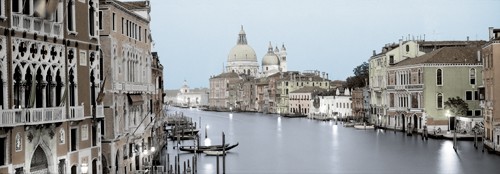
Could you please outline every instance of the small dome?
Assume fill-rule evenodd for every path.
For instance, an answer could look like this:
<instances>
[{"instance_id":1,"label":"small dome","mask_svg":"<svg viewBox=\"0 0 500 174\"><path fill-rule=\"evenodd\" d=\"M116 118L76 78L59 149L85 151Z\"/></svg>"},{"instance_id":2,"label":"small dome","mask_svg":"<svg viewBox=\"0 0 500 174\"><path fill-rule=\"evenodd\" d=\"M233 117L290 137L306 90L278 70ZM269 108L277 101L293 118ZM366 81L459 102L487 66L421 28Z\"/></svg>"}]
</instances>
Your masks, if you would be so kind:
<instances>
[{"instance_id":1,"label":"small dome","mask_svg":"<svg viewBox=\"0 0 500 174\"><path fill-rule=\"evenodd\" d=\"M269 45L267 54L263 57L262 62L262 66L271 65L278 65L280 64L278 56L273 52L273 48L271 42L269 42Z\"/></svg>"},{"instance_id":2,"label":"small dome","mask_svg":"<svg viewBox=\"0 0 500 174\"><path fill-rule=\"evenodd\" d=\"M273 53L268 53L263 57L262 64L263 66L268 65L279 65L279 59L277 55Z\"/></svg>"},{"instance_id":3,"label":"small dome","mask_svg":"<svg viewBox=\"0 0 500 174\"><path fill-rule=\"evenodd\" d=\"M229 62L242 61L246 61L257 62L257 59L256 54L252 47L251 47L248 45L243 45L239 44L235 46L230 50L227 61Z\"/></svg>"}]
</instances>

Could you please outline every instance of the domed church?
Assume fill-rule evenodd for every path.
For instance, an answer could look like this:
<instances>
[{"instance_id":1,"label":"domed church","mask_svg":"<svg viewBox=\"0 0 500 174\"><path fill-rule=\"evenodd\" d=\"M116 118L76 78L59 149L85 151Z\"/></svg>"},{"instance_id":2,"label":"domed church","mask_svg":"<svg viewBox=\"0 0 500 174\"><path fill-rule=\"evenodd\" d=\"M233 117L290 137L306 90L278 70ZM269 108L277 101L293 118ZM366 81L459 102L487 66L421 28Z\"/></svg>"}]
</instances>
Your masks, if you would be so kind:
<instances>
[{"instance_id":1,"label":"domed church","mask_svg":"<svg viewBox=\"0 0 500 174\"><path fill-rule=\"evenodd\" d=\"M260 72L258 71L259 67L256 54L253 48L248 45L245 32L242 25L237 42L237 45L232 48L229 53L227 61L226 72L232 72L240 74L244 74L249 75L255 77L268 76L275 73L287 71L286 60L286 49L283 44L280 52L277 46L274 50L270 42L269 44L268 51L265 55L262 60L262 71Z\"/></svg>"},{"instance_id":2,"label":"domed church","mask_svg":"<svg viewBox=\"0 0 500 174\"><path fill-rule=\"evenodd\" d=\"M234 72L240 74L245 74L253 76L257 75L259 67L254 49L247 44L246 34L242 25L239 34L237 45L232 48L228 55L226 71L229 72Z\"/></svg>"}]
</instances>

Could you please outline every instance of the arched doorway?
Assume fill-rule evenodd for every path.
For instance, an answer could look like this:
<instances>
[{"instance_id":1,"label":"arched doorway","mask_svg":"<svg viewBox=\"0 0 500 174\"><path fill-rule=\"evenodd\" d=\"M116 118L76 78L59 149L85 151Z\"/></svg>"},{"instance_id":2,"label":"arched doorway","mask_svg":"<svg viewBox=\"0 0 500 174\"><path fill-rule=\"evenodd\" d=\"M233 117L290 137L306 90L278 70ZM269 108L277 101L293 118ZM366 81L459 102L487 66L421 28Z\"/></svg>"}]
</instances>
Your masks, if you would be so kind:
<instances>
[{"instance_id":1,"label":"arched doorway","mask_svg":"<svg viewBox=\"0 0 500 174\"><path fill-rule=\"evenodd\" d=\"M101 155L101 159L103 174L108 174L110 173L109 170L106 157L103 155Z\"/></svg>"},{"instance_id":2,"label":"arched doorway","mask_svg":"<svg viewBox=\"0 0 500 174\"><path fill-rule=\"evenodd\" d=\"M405 132L405 123L406 125L405 120L405 115L403 114L401 114L402 126L402 131Z\"/></svg>"},{"instance_id":3,"label":"arched doorway","mask_svg":"<svg viewBox=\"0 0 500 174\"><path fill-rule=\"evenodd\" d=\"M38 146L35 151L31 160L30 171L32 173L49 173L47 157L43 149L39 146Z\"/></svg>"},{"instance_id":4,"label":"arched doorway","mask_svg":"<svg viewBox=\"0 0 500 174\"><path fill-rule=\"evenodd\" d=\"M412 132L418 132L418 128L420 128L420 124L421 124L419 121L418 117L415 113L413 116L414 123Z\"/></svg>"},{"instance_id":5,"label":"arched doorway","mask_svg":"<svg viewBox=\"0 0 500 174\"><path fill-rule=\"evenodd\" d=\"M97 174L97 159L94 159L92 162L92 174Z\"/></svg>"}]
</instances>

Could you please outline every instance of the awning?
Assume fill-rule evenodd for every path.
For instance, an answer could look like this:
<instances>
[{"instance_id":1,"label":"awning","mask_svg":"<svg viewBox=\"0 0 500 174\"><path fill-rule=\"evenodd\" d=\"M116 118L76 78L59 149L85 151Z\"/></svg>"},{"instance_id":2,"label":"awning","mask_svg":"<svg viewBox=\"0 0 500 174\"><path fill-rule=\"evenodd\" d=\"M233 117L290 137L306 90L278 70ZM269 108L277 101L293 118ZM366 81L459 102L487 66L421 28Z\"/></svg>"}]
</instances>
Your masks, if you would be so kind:
<instances>
[{"instance_id":1,"label":"awning","mask_svg":"<svg viewBox=\"0 0 500 174\"><path fill-rule=\"evenodd\" d=\"M143 102L143 97L139 94L128 94L129 101L131 105L139 105L143 104L144 100Z\"/></svg>"}]
</instances>

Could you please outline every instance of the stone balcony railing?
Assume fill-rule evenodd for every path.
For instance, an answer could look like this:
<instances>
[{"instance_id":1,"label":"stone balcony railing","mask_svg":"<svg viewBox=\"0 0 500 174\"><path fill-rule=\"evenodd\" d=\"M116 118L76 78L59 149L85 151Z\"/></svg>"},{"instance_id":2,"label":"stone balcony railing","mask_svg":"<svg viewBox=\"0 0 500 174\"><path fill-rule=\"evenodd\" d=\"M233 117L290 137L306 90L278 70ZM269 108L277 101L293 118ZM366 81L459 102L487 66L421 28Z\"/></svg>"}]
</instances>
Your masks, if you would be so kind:
<instances>
[{"instance_id":1,"label":"stone balcony railing","mask_svg":"<svg viewBox=\"0 0 500 174\"><path fill-rule=\"evenodd\" d=\"M24 125L28 125L43 124L59 122L80 120L84 118L83 106L77 106L73 107L70 107L70 115L65 114L65 107L40 108L11 109L0 110L0 127L12 127Z\"/></svg>"},{"instance_id":2,"label":"stone balcony railing","mask_svg":"<svg viewBox=\"0 0 500 174\"><path fill-rule=\"evenodd\" d=\"M62 31L63 27L62 28L62 23L59 23L51 21L46 20L42 18L34 17L22 14L14 14L13 12L12 17L12 27L17 30L25 30L29 33L36 33L39 35L46 35L52 37L56 37L61 38L63 33Z\"/></svg>"},{"instance_id":3,"label":"stone balcony railing","mask_svg":"<svg viewBox=\"0 0 500 174\"><path fill-rule=\"evenodd\" d=\"M96 110L96 118L104 118L104 109L103 105L97 105Z\"/></svg>"},{"instance_id":4,"label":"stone balcony railing","mask_svg":"<svg viewBox=\"0 0 500 174\"><path fill-rule=\"evenodd\" d=\"M406 85L389 85L387 86L387 90L405 90L412 91L419 90L423 90L424 85L422 84L410 84Z\"/></svg>"},{"instance_id":5,"label":"stone balcony railing","mask_svg":"<svg viewBox=\"0 0 500 174\"><path fill-rule=\"evenodd\" d=\"M113 89L117 91L128 91L145 92L154 92L155 90L155 89L154 85L143 83L145 84L135 83L125 83L115 82L113 85Z\"/></svg>"}]
</instances>

